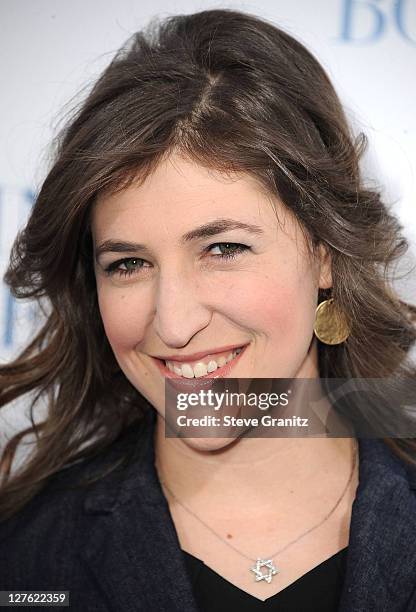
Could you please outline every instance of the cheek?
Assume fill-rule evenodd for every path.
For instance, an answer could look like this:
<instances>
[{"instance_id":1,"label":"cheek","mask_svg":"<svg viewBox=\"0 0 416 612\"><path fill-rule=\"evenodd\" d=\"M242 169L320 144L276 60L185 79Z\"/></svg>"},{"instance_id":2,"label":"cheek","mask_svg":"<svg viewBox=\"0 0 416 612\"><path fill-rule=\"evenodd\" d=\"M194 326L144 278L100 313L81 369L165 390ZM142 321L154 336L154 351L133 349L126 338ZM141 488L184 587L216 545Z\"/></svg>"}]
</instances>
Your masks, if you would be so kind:
<instances>
[{"instance_id":1,"label":"cheek","mask_svg":"<svg viewBox=\"0 0 416 612\"><path fill-rule=\"evenodd\" d=\"M145 303L144 300L131 299L133 296L128 292L118 288L107 287L98 291L98 299L100 311L107 338L115 353L121 353L132 349L142 338L145 332L146 324L146 313L141 305Z\"/></svg>"},{"instance_id":2,"label":"cheek","mask_svg":"<svg viewBox=\"0 0 416 612\"><path fill-rule=\"evenodd\" d=\"M309 335L313 327L316 297L316 290L309 275L297 276L289 272L285 274L267 273L260 277L247 277L244 283L230 284L227 294L227 299L229 316L241 324L266 335L282 337L289 336L293 339L294 334L305 337Z\"/></svg>"}]
</instances>

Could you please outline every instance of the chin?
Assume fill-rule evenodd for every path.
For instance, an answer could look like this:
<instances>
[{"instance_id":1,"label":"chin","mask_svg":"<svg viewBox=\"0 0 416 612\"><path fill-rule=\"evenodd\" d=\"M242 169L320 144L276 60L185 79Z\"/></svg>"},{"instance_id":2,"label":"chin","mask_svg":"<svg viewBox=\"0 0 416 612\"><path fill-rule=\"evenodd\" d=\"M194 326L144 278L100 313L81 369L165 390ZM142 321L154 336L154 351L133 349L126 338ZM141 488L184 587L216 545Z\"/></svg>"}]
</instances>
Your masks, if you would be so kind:
<instances>
[{"instance_id":1,"label":"chin","mask_svg":"<svg viewBox=\"0 0 416 612\"><path fill-rule=\"evenodd\" d=\"M214 437L210 438L185 438L181 438L183 443L195 450L206 452L218 451L223 450L234 444L236 441L236 437L222 438L218 438Z\"/></svg>"}]
</instances>

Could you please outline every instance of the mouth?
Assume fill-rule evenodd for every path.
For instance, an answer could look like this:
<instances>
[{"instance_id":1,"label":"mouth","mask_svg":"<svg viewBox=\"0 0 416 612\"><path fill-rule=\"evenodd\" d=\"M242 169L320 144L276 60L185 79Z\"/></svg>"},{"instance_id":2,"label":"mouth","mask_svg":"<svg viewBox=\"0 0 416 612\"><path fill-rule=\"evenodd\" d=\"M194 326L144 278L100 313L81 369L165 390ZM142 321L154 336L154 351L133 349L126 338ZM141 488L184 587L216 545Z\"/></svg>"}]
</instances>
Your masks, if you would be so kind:
<instances>
[{"instance_id":1,"label":"mouth","mask_svg":"<svg viewBox=\"0 0 416 612\"><path fill-rule=\"evenodd\" d=\"M173 379L189 380L196 379L200 380L211 379L228 376L241 357L248 345L248 344L236 348L226 355L222 353L209 355L196 363L167 362L161 359L151 357L156 363L159 369L166 378Z\"/></svg>"}]
</instances>

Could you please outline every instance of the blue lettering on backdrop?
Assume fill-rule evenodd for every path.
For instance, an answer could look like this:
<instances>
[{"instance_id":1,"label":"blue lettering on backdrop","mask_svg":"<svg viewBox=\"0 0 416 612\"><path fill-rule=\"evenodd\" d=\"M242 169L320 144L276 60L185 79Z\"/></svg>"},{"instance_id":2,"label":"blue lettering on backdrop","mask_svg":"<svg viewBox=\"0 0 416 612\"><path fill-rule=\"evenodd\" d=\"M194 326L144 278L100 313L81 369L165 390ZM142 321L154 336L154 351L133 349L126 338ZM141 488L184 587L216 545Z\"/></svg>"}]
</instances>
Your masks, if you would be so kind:
<instances>
[{"instance_id":1,"label":"blue lettering on backdrop","mask_svg":"<svg viewBox=\"0 0 416 612\"><path fill-rule=\"evenodd\" d=\"M25 223L32 208L35 201L36 195L32 189L28 188L23 190L23 201L22 206L19 210L20 214L20 223Z\"/></svg>"},{"instance_id":2,"label":"blue lettering on backdrop","mask_svg":"<svg viewBox=\"0 0 416 612\"><path fill-rule=\"evenodd\" d=\"M416 4L415 0L396 0L394 3L394 11L396 24L398 30L405 39L415 45L416 45ZM413 37L409 32L410 23L412 18L413 30ZM410 11L409 7L413 9L413 13L409 16Z\"/></svg>"},{"instance_id":3,"label":"blue lettering on backdrop","mask_svg":"<svg viewBox=\"0 0 416 612\"><path fill-rule=\"evenodd\" d=\"M350 42L371 42L376 40L381 36L385 29L385 25L386 17L378 5L381 0L344 0L344 8L342 18L341 39ZM372 30L364 37L359 38L353 34L356 31L358 20L362 18L372 19Z\"/></svg>"},{"instance_id":4,"label":"blue lettering on backdrop","mask_svg":"<svg viewBox=\"0 0 416 612\"><path fill-rule=\"evenodd\" d=\"M4 320L3 331L1 336L0 349L13 350L18 344L18 339L17 335L18 327L18 323L21 328L26 328L26 331L32 331L32 325L35 318L36 310L36 306L34 302L22 304L13 297L7 287L2 287L3 296L1 301L5 306L4 311L5 315Z\"/></svg>"},{"instance_id":5,"label":"blue lettering on backdrop","mask_svg":"<svg viewBox=\"0 0 416 612\"><path fill-rule=\"evenodd\" d=\"M28 304L28 302L23 303L17 300L12 296L8 287L3 282L0 288L0 303L3 314L2 323L2 329L0 329L0 350L13 350L17 344L18 340L17 333L17 323L22 328L28 328L33 321L35 313L35 306L34 302ZM13 196L12 205L16 205L17 200L17 220L19 227L14 227L14 235L24 225L35 199L35 193L30 188L23 188L16 193L13 189ZM11 245L4 234L0 233L0 254L3 261L6 265L2 270L2 280L9 258ZM7 227L7 198L4 193L8 190L4 189L0 189L0 217L3 229ZM10 227L7 228L10 232Z\"/></svg>"},{"instance_id":6,"label":"blue lettering on backdrop","mask_svg":"<svg viewBox=\"0 0 416 612\"><path fill-rule=\"evenodd\" d=\"M350 43L372 43L380 39L386 32L389 22L406 41L416 45L416 35L413 37L410 32L410 20L416 21L415 16L416 0L343 0L343 9L341 13L341 22L340 39ZM361 31L365 22L366 32ZM410 8L414 10L410 14ZM359 25L361 30L358 32Z\"/></svg>"},{"instance_id":7,"label":"blue lettering on backdrop","mask_svg":"<svg viewBox=\"0 0 416 612\"><path fill-rule=\"evenodd\" d=\"M16 300L11 294L7 287L4 291L5 313L5 317L3 337L3 346L9 348L13 346L15 320Z\"/></svg>"}]
</instances>

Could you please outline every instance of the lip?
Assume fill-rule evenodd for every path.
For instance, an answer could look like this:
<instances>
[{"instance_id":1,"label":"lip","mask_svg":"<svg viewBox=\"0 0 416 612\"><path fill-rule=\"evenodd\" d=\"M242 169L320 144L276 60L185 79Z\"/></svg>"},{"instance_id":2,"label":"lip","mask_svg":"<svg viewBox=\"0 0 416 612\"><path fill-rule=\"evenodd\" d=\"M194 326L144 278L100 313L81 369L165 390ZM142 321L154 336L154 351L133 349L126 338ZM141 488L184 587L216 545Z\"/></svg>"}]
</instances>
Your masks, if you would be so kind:
<instances>
[{"instance_id":1,"label":"lip","mask_svg":"<svg viewBox=\"0 0 416 612\"><path fill-rule=\"evenodd\" d=\"M218 348L214 348L210 350L203 351L189 355L180 355L158 356L154 356L155 359L163 360L168 361L175 361L185 363L202 359L208 355L213 355L224 352L236 350L237 348L241 348L247 345L232 344L234 345L228 345Z\"/></svg>"},{"instance_id":2,"label":"lip","mask_svg":"<svg viewBox=\"0 0 416 612\"><path fill-rule=\"evenodd\" d=\"M241 348L241 352L233 359L222 367L216 369L216 370L201 377L192 378L188 379L177 374L169 370L162 360L158 358L153 358L164 377L170 379L169 384L176 388L193 388L198 385L204 386L203 380L208 380L207 381L218 378L228 377L231 371L238 362L241 356L244 354L248 344L244 345L234 345L234 349ZM209 354L205 352L203 355Z\"/></svg>"}]
</instances>

